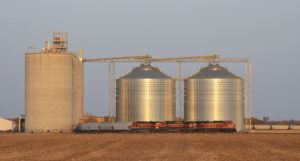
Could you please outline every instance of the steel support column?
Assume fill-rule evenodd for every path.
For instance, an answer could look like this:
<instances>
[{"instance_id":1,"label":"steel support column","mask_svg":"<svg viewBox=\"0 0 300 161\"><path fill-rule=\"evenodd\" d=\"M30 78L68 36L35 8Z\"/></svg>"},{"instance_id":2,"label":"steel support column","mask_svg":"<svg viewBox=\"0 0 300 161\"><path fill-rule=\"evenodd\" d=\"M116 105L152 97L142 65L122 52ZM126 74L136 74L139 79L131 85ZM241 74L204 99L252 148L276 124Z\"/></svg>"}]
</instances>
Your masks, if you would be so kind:
<instances>
[{"instance_id":1,"label":"steel support column","mask_svg":"<svg viewBox=\"0 0 300 161\"><path fill-rule=\"evenodd\" d=\"M244 122L245 127L244 128L246 133L248 130L248 97L249 99L248 94L248 86L249 88L248 83L248 64L246 61L245 66L245 77L244 90L244 94L245 94L244 98L245 102L244 101L245 108L245 112L244 110L245 116L244 115L245 124Z\"/></svg>"},{"instance_id":2,"label":"steel support column","mask_svg":"<svg viewBox=\"0 0 300 161\"><path fill-rule=\"evenodd\" d=\"M249 106L250 120L250 127L252 127L252 77L251 79L252 75L252 65L249 61Z\"/></svg>"},{"instance_id":3,"label":"steel support column","mask_svg":"<svg viewBox=\"0 0 300 161\"><path fill-rule=\"evenodd\" d=\"M178 92L177 97L177 108L178 112L177 113L179 118L182 119L183 119L183 84L182 86L183 80L182 63L183 62L177 62L177 88Z\"/></svg>"},{"instance_id":4,"label":"steel support column","mask_svg":"<svg viewBox=\"0 0 300 161\"><path fill-rule=\"evenodd\" d=\"M111 70L112 74L112 116L115 117L116 113L116 87L115 72L115 62L112 62L112 72Z\"/></svg>"},{"instance_id":5,"label":"steel support column","mask_svg":"<svg viewBox=\"0 0 300 161\"><path fill-rule=\"evenodd\" d=\"M115 79L115 62L109 62L109 77L108 75L109 79L109 90L108 88L109 96L109 106L108 104L109 112L109 118L113 117L115 114L115 88L116 84Z\"/></svg>"}]
</instances>

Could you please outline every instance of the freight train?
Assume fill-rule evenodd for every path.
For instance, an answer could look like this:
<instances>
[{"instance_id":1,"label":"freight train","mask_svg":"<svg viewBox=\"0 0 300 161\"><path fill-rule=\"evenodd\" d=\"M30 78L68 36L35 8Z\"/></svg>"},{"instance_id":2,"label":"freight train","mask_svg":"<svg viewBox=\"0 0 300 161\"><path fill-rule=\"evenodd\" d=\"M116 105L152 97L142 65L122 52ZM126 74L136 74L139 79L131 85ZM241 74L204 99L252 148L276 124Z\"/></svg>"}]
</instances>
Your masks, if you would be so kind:
<instances>
[{"instance_id":1,"label":"freight train","mask_svg":"<svg viewBox=\"0 0 300 161\"><path fill-rule=\"evenodd\" d=\"M102 122L104 123L91 122L83 123L79 125L75 132L236 132L236 129L235 124L231 121L213 121L211 122L207 121L187 122L175 121L153 122L141 122L137 121L139 122Z\"/></svg>"}]
</instances>

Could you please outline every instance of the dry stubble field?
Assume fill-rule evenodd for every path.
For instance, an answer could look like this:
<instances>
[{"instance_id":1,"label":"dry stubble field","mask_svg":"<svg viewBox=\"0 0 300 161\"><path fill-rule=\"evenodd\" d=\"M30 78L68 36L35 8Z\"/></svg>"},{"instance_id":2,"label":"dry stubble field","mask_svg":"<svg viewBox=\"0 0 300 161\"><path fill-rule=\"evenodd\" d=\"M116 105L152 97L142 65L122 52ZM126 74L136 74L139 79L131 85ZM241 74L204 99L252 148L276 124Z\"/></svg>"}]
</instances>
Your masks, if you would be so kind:
<instances>
[{"instance_id":1,"label":"dry stubble field","mask_svg":"<svg viewBox=\"0 0 300 161\"><path fill-rule=\"evenodd\" d=\"M300 160L300 135L272 134L208 134L186 133L182 134L178 133L160 134L145 133L143 134L111 134L109 133L103 134L6 134L0 134L0 161L93 161L184 161L207 161L220 160L224 161L251 160L257 160L261 161L272 160L288 160L295 161Z\"/></svg>"}]
</instances>

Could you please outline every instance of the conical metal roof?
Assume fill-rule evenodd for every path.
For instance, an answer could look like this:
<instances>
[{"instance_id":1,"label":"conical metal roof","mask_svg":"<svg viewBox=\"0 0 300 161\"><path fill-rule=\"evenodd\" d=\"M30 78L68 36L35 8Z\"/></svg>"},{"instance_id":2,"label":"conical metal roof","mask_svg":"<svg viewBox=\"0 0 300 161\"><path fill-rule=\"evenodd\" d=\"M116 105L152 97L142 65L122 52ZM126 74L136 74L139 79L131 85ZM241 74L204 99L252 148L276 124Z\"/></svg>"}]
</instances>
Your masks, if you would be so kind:
<instances>
[{"instance_id":1,"label":"conical metal roof","mask_svg":"<svg viewBox=\"0 0 300 161\"><path fill-rule=\"evenodd\" d=\"M221 66L218 64L209 64L208 66L201 68L200 69L200 70L187 78L188 79L208 79L213 78L230 79L243 79L240 77L235 75L226 68Z\"/></svg>"},{"instance_id":2,"label":"conical metal roof","mask_svg":"<svg viewBox=\"0 0 300 161\"><path fill-rule=\"evenodd\" d=\"M144 78L161 79L171 79L173 78L169 76L161 71L160 70L158 67L155 67L150 64L142 64L138 67L134 68L128 73L120 77L119 79L140 79Z\"/></svg>"}]
</instances>

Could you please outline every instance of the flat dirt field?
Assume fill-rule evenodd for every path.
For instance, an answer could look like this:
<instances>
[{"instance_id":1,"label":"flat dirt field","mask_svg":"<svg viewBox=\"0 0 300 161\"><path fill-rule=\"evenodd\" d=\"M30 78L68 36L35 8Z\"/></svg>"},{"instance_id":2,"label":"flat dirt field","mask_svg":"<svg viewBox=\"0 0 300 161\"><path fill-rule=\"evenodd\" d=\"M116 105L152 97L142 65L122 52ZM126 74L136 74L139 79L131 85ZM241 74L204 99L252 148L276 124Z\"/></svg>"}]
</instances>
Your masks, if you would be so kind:
<instances>
[{"instance_id":1,"label":"flat dirt field","mask_svg":"<svg viewBox=\"0 0 300 161\"><path fill-rule=\"evenodd\" d=\"M300 161L300 135L296 134L228 134L216 133L210 134L188 133L162 133L158 134L146 133L115 133L93 134L16 134L2 133L0 136L0 161L94 161L212 161L216 160L227 161L236 161L241 160L246 161L250 160L257 161L274 161L281 160Z\"/></svg>"}]
</instances>

